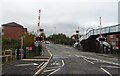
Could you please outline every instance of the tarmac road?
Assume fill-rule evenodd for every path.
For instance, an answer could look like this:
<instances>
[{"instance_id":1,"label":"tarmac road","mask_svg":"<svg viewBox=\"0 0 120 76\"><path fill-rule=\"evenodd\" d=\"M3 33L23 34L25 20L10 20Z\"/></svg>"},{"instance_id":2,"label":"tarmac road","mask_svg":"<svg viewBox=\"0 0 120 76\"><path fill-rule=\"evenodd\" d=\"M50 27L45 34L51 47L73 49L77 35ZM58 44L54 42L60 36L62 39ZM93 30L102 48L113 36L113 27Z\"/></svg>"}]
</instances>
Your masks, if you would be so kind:
<instances>
[{"instance_id":1,"label":"tarmac road","mask_svg":"<svg viewBox=\"0 0 120 76\"><path fill-rule=\"evenodd\" d=\"M46 68L42 73L44 76L44 74L52 76L56 75L60 75L61 76L61 74L64 75L70 75L87 76L118 76L120 75L119 71L120 73L120 64L118 62L118 57L116 56L114 57L108 56L104 54L100 54L85 52L79 51L71 47L66 46L57 44L53 44L51 43L46 45L47 49L52 53L53 57L53 58Z\"/></svg>"}]
</instances>

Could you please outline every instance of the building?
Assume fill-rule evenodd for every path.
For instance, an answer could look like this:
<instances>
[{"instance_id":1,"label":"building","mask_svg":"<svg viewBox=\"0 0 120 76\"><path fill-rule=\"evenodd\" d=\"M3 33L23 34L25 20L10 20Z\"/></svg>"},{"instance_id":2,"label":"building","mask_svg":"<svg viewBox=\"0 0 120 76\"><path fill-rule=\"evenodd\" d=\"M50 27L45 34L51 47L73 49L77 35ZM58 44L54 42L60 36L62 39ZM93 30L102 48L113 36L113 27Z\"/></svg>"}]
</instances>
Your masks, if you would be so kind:
<instances>
[{"instance_id":1,"label":"building","mask_svg":"<svg viewBox=\"0 0 120 76\"><path fill-rule=\"evenodd\" d=\"M21 25L14 22L10 22L12 23L3 24L2 27L2 37L4 38L11 39L15 39L19 40L20 39L20 35L25 32L27 32L27 28L25 28Z\"/></svg>"}]
</instances>

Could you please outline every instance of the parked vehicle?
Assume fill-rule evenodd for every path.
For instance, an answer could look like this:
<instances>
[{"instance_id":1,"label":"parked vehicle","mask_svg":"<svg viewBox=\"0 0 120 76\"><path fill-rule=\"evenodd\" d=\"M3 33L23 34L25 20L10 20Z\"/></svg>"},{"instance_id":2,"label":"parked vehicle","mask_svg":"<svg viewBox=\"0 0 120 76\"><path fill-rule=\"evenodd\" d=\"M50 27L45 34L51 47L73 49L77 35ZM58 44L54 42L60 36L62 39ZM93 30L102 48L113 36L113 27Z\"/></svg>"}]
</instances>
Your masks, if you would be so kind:
<instances>
[{"instance_id":1,"label":"parked vehicle","mask_svg":"<svg viewBox=\"0 0 120 76\"><path fill-rule=\"evenodd\" d=\"M49 41L45 41L45 44L50 44L50 42Z\"/></svg>"}]
</instances>

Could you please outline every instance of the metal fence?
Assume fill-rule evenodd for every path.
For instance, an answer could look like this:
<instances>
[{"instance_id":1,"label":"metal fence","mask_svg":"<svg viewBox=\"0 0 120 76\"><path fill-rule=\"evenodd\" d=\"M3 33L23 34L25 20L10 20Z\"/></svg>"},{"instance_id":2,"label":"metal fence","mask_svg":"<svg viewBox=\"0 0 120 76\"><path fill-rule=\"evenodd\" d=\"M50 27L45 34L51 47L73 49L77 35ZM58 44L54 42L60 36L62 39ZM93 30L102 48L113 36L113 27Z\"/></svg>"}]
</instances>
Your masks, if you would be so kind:
<instances>
[{"instance_id":1,"label":"metal fence","mask_svg":"<svg viewBox=\"0 0 120 76\"><path fill-rule=\"evenodd\" d=\"M120 32L120 24L116 25L107 27L101 28L102 29L101 33L103 34L116 32ZM93 29L89 31L89 32L82 36L80 40L86 39L92 35L99 35L100 33L100 28L96 29Z\"/></svg>"}]
</instances>

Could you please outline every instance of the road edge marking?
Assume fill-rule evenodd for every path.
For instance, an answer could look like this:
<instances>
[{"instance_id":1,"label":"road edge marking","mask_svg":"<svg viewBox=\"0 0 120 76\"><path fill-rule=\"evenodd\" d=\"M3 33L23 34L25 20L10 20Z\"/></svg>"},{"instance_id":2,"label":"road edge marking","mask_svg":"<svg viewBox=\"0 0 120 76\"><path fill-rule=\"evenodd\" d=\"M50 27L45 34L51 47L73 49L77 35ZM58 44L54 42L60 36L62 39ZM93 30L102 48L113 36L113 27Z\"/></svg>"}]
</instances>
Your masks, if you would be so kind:
<instances>
[{"instance_id":1,"label":"road edge marking","mask_svg":"<svg viewBox=\"0 0 120 76\"><path fill-rule=\"evenodd\" d=\"M53 74L61 69L62 68L58 68L58 69L52 72L48 75L47 76L51 75L52 74Z\"/></svg>"},{"instance_id":2,"label":"road edge marking","mask_svg":"<svg viewBox=\"0 0 120 76\"><path fill-rule=\"evenodd\" d=\"M109 73L111 72L109 72L103 68L99 68L102 70L108 74L108 75L112 76L113 75Z\"/></svg>"},{"instance_id":3,"label":"road edge marking","mask_svg":"<svg viewBox=\"0 0 120 76\"><path fill-rule=\"evenodd\" d=\"M43 61L37 68L40 68L44 63Z\"/></svg>"},{"instance_id":4,"label":"road edge marking","mask_svg":"<svg viewBox=\"0 0 120 76\"><path fill-rule=\"evenodd\" d=\"M120 64L118 63L107 61L94 58L81 55L79 57L85 58L88 59L94 60L106 63L116 65L120 66Z\"/></svg>"},{"instance_id":5,"label":"road edge marking","mask_svg":"<svg viewBox=\"0 0 120 76\"><path fill-rule=\"evenodd\" d=\"M62 61L62 65L54 67L51 67L51 69L58 68L60 68L64 66L65 64L63 60Z\"/></svg>"},{"instance_id":6,"label":"road edge marking","mask_svg":"<svg viewBox=\"0 0 120 76\"><path fill-rule=\"evenodd\" d=\"M47 70L42 71L44 72L47 72L57 70L55 69L51 69Z\"/></svg>"},{"instance_id":7,"label":"road edge marking","mask_svg":"<svg viewBox=\"0 0 120 76\"><path fill-rule=\"evenodd\" d=\"M46 62L42 65L41 69L37 70L37 72L34 72L36 73L32 76L36 76L42 72L45 68L46 66L47 68L48 63L49 63L53 56L50 51L46 50L49 52L50 56L50 57L47 62Z\"/></svg>"},{"instance_id":8,"label":"road edge marking","mask_svg":"<svg viewBox=\"0 0 120 76\"><path fill-rule=\"evenodd\" d=\"M84 58L84 60L92 64L96 64L95 63L91 61Z\"/></svg>"}]
</instances>

